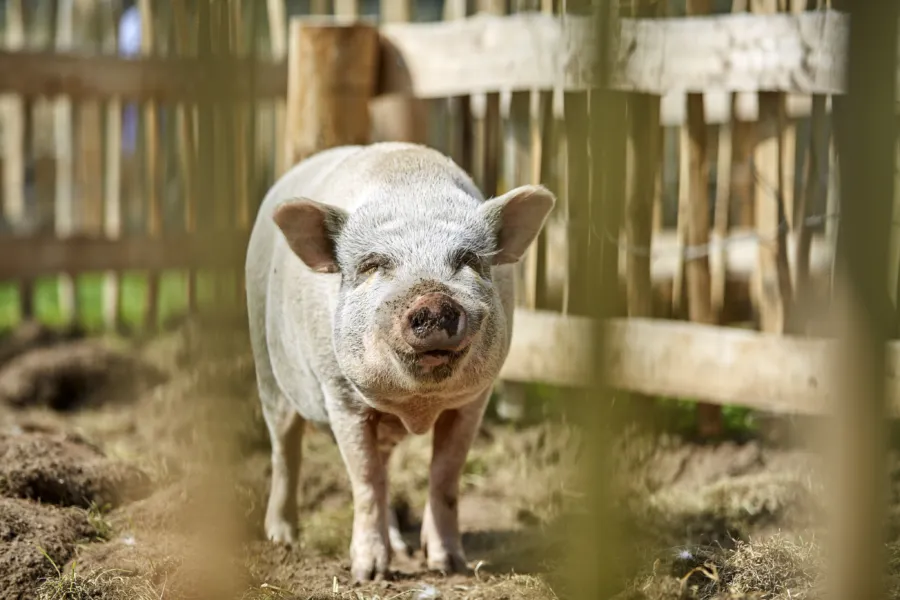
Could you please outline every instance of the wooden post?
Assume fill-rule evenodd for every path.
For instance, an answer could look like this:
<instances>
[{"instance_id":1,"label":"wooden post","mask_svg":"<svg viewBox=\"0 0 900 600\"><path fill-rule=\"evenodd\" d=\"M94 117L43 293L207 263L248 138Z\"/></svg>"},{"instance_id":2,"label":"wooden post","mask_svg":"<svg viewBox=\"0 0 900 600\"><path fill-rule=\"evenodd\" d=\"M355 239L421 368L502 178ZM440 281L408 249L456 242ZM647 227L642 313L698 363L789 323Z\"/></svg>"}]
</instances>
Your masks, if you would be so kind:
<instances>
[{"instance_id":1,"label":"wooden post","mask_svg":"<svg viewBox=\"0 0 900 600\"><path fill-rule=\"evenodd\" d=\"M687 245L694 248L709 244L709 218L707 132L703 95L690 92L688 96L689 168L689 190L687 234ZM688 295L688 310L690 321L706 324L714 324L716 319L711 300L711 279L708 253L700 256L693 256L685 264ZM722 431L723 425L720 406L700 403L698 407L698 433L703 436L718 436ZM688 0L687 8L689 14L707 14L710 10L710 0Z\"/></svg>"},{"instance_id":2,"label":"wooden post","mask_svg":"<svg viewBox=\"0 0 900 600\"><path fill-rule=\"evenodd\" d=\"M370 138L369 99L373 96L377 73L378 33L374 26L359 24L331 24L311 23L295 18L290 21L286 131L286 155L290 164L294 164L318 151L344 144L366 144Z\"/></svg>"}]
</instances>

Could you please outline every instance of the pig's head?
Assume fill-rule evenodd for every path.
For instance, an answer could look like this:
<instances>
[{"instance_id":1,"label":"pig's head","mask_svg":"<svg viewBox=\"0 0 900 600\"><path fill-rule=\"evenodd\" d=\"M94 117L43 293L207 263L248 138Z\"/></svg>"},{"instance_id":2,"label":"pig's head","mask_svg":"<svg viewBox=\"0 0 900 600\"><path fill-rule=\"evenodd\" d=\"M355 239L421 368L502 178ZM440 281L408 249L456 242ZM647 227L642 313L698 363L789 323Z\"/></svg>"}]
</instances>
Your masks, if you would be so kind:
<instances>
[{"instance_id":1,"label":"pig's head","mask_svg":"<svg viewBox=\"0 0 900 600\"><path fill-rule=\"evenodd\" d=\"M507 317L495 279L497 267L518 261L540 231L555 202L553 194L542 186L523 186L484 202L472 186L463 181L441 186L378 186L352 213L305 198L291 200L277 208L274 218L294 253L314 272L340 274L341 285L333 323L333 346L342 371L376 408L387 411L410 398L453 396L486 389L499 372L508 346Z\"/></svg>"}]
</instances>

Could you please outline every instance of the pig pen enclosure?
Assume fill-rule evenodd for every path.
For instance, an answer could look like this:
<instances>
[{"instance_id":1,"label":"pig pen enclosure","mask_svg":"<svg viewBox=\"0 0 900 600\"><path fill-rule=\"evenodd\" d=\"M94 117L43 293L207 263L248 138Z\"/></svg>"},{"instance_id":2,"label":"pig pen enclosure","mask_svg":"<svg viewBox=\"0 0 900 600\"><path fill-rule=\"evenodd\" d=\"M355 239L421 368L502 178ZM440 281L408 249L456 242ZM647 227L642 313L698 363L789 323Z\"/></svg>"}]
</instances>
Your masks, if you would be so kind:
<instances>
[{"instance_id":1,"label":"pig pen enclosure","mask_svg":"<svg viewBox=\"0 0 900 600\"><path fill-rule=\"evenodd\" d=\"M579 597L563 569L586 495L577 466L595 432L571 412L570 399L594 378L591 316L600 302L615 316L605 323L603 376L614 391L613 476L608 482L630 527L615 566L618 598L819 598L823 501L819 454L802 432L830 407L827 358L833 332L822 317L832 293L840 198L831 104L846 91L847 15L823 1L620 1L610 80L600 86L587 3L517 0L333 0L196 0L190 1L4 0L0 60L3 228L0 238L0 500L0 598L93 599L134 598L402 598L541 599ZM406 140L432 144L464 166L487 196L527 183L542 182L560 197L547 226L520 266L513 348L463 476L460 519L472 574L447 577L423 569L417 534L427 490L429 438L407 439L391 460L391 491L412 556L395 558L394 579L352 588L349 575L350 491L337 449L326 433L309 428L301 477L301 543L293 549L266 542L262 527L269 473L268 438L259 411L243 306L243 257L255 210L270 184L293 163L325 147L376 140ZM900 458L890 455L889 596L900 597ZM887 390L895 408L897 345L887 345ZM900 242L892 229L889 289L897 290ZM604 226L597 228L598 198L611 198ZM613 300L587 294L601 278Z\"/></svg>"}]
</instances>

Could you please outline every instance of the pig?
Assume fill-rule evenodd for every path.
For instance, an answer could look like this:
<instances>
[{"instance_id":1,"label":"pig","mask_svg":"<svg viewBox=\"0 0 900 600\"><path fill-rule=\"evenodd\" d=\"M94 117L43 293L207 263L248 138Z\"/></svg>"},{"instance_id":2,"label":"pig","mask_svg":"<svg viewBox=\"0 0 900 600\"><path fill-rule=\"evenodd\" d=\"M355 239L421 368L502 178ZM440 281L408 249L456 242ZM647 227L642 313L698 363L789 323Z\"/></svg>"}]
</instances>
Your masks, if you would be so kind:
<instances>
[{"instance_id":1,"label":"pig","mask_svg":"<svg viewBox=\"0 0 900 600\"><path fill-rule=\"evenodd\" d=\"M487 200L466 173L449 158L428 146L403 142L380 142L326 149L296 164L271 187L260 206L250 237L245 264L249 327L260 401L271 442L271 480L264 524L268 540L290 544L298 540L297 495L303 430L307 421L330 432L339 449L352 489L353 521L349 552L352 578L359 582L387 577L392 556L408 551L388 503L387 466L392 449L405 435L433 434L429 489L420 536L428 568L449 573L468 572L458 521L459 478L510 345L514 304L514 266L541 230L556 201L552 192L540 185L526 185Z\"/></svg>"}]
</instances>

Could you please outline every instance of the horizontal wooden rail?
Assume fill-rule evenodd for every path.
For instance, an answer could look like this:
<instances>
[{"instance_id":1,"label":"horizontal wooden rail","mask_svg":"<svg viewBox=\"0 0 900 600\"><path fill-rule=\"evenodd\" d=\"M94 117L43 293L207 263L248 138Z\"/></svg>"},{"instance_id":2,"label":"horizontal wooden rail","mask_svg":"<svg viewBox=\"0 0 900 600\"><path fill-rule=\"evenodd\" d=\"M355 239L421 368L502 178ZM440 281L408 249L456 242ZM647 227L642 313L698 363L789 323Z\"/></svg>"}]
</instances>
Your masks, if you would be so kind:
<instances>
[{"instance_id":1,"label":"horizontal wooden rail","mask_svg":"<svg viewBox=\"0 0 900 600\"><path fill-rule=\"evenodd\" d=\"M730 279L749 280L757 267L760 242L751 228L736 227L729 230L724 247L725 271ZM655 232L651 241L650 264L652 280L656 282L672 280L679 266L678 255L680 250L676 233L670 230ZM813 274L828 273L833 261L833 251L824 235L816 234L812 239L810 254L810 269ZM717 263L720 259L719 250L722 246L720 236L715 232L711 232L708 255L712 268L716 268ZM625 274L627 254L632 251L644 252L646 249L630 249L623 233L620 240L619 269L620 276ZM788 236L788 257L792 265L796 252L796 239L792 236Z\"/></svg>"},{"instance_id":2,"label":"horizontal wooden rail","mask_svg":"<svg viewBox=\"0 0 900 600\"><path fill-rule=\"evenodd\" d=\"M67 95L76 98L105 98L118 97L128 100L156 100L160 102L200 102L227 99L242 100L282 97L286 94L286 66L285 62L255 61L240 58L206 59L178 57L152 57L126 58L113 56L29 51L0 51L0 93L15 93L27 96L45 96Z\"/></svg>"},{"instance_id":3,"label":"horizontal wooden rail","mask_svg":"<svg viewBox=\"0 0 900 600\"><path fill-rule=\"evenodd\" d=\"M782 91L800 94L844 92L847 19L844 13L828 10L791 15L787 14L760 15L744 14L664 19L623 19L616 43L612 84L615 89L663 95L674 92L695 92ZM507 16L480 14L463 20L437 23L392 24L381 27L384 40L393 48L396 60L385 62L382 88L386 91L404 91L425 98L495 91L561 88L572 90L595 88L592 20L585 17L557 17L540 13L521 13Z\"/></svg>"},{"instance_id":4,"label":"horizontal wooden rail","mask_svg":"<svg viewBox=\"0 0 900 600\"><path fill-rule=\"evenodd\" d=\"M162 238L124 237L117 239L83 236L60 238L50 236L20 237L0 236L0 279L19 278L33 274L72 273L110 269L117 270L132 268L141 269L161 269L195 267L215 267L242 261L249 233L234 231L215 235L212 239L186 234L169 234ZM759 242L751 237L753 231L736 227L728 233L733 240L726 246L725 258L728 277L734 280L749 280L754 270ZM670 281L674 276L679 248L673 232L663 231L653 237L651 251L651 276L654 282ZM832 253L824 237L817 235L812 239L811 268L813 273L828 272L832 259ZM718 261L718 239L713 233L710 243L710 260ZM624 275L627 243L623 236L621 242L623 250L620 254L620 275ZM794 253L795 241L789 238L789 257ZM212 244L220 245L209 250Z\"/></svg>"},{"instance_id":5,"label":"horizontal wooden rail","mask_svg":"<svg viewBox=\"0 0 900 600\"><path fill-rule=\"evenodd\" d=\"M843 92L845 83L846 15L830 10L790 15L733 15L664 19L623 19L617 40L613 84L616 89L666 95L688 92L783 91L799 94ZM521 13L507 16L480 14L462 20L428 23L394 23L381 26L383 44L379 88L381 94L404 93L427 99L486 92L560 88L571 90L594 88L591 20L584 17L557 17L541 13ZM39 52L4 52L0 52L0 91L35 96L66 94L76 97L154 99L162 102L203 100L230 96L238 99L282 97L286 94L286 66L283 62L159 57L128 58Z\"/></svg>"},{"instance_id":6,"label":"horizontal wooden rail","mask_svg":"<svg viewBox=\"0 0 900 600\"><path fill-rule=\"evenodd\" d=\"M651 395L692 399L717 404L736 404L761 410L798 414L821 414L827 412L832 388L827 377L833 372L834 342L826 339L801 338L675 321L631 318L610 320L606 330L606 376L610 387ZM594 367L587 351L592 347L591 324L587 319L548 312L517 310L512 347L500 377L515 381L539 382L576 387L583 385ZM900 414L900 341L888 343L888 391L893 414Z\"/></svg>"},{"instance_id":7,"label":"horizontal wooden rail","mask_svg":"<svg viewBox=\"0 0 900 600\"><path fill-rule=\"evenodd\" d=\"M168 234L162 237L125 237L118 239L78 236L63 238L48 236L18 237L0 237L0 281L63 273L72 274L97 271L154 270L197 268L234 268L243 265L249 234L239 232L214 232L206 235L188 234Z\"/></svg>"}]
</instances>

